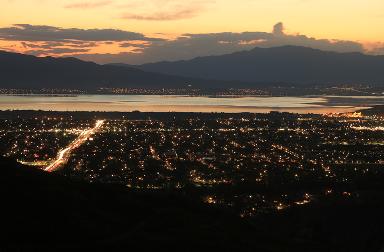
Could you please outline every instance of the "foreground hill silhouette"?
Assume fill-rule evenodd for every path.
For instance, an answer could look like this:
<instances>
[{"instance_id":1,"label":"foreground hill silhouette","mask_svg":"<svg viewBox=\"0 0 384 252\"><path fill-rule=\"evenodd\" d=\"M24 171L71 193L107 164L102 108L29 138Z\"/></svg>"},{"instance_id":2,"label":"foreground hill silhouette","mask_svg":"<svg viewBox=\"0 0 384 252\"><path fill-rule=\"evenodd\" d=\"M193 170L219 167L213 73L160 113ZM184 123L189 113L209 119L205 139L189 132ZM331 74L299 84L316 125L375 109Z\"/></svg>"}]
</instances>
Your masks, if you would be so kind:
<instances>
[{"instance_id":1,"label":"foreground hill silhouette","mask_svg":"<svg viewBox=\"0 0 384 252\"><path fill-rule=\"evenodd\" d=\"M99 247L155 248L163 246L183 245L183 242L194 242L187 246L208 247L216 247L215 242L223 242L218 246L224 248L224 244L235 242L233 239L238 236L236 232L241 228L248 229L236 219L216 211L209 211L201 205L191 202L172 194L130 193L123 187L119 186L95 184L91 185L81 181L74 181L58 175L53 175L21 165L11 160L1 158L0 163L1 170L0 182L1 194L6 196L1 200L5 210L1 227L4 233L0 247L79 247ZM239 245L247 240L239 240Z\"/></svg>"},{"instance_id":2,"label":"foreground hill silhouette","mask_svg":"<svg viewBox=\"0 0 384 252\"><path fill-rule=\"evenodd\" d=\"M171 76L155 73L149 73L135 68L107 65L101 65L91 62L87 62L74 58L35 57L35 56L0 51L0 88L64 88L93 89L99 87L107 87L166 88L177 87L184 88L191 84L195 86L204 86L209 84L215 86L226 85L223 82L202 80L190 78Z\"/></svg>"},{"instance_id":3,"label":"foreground hill silhouette","mask_svg":"<svg viewBox=\"0 0 384 252\"><path fill-rule=\"evenodd\" d=\"M384 247L382 238L384 223L382 214L384 204L382 191L369 192L369 198L362 198L361 202L316 204L309 207L293 209L277 214L265 215L246 221L224 210L205 207L188 195L169 191L159 192L134 192L117 185L90 184L53 174L49 174L17 163L9 159L0 158L0 189L2 197L2 235L0 239L0 249L17 248L61 248L140 249L145 251L151 249L163 249L191 251L201 250L248 251L377 251Z\"/></svg>"},{"instance_id":4,"label":"foreground hill silhouette","mask_svg":"<svg viewBox=\"0 0 384 252\"><path fill-rule=\"evenodd\" d=\"M147 71L183 76L231 81L235 80L249 82L288 82L314 84L325 84L356 83L384 85L384 56L371 56L358 53L342 53L322 51L305 47L293 46L282 46L284 47L266 48L255 48L249 51L244 51L226 55L216 56L201 57L186 61L164 62L140 65L137 68Z\"/></svg>"}]
</instances>

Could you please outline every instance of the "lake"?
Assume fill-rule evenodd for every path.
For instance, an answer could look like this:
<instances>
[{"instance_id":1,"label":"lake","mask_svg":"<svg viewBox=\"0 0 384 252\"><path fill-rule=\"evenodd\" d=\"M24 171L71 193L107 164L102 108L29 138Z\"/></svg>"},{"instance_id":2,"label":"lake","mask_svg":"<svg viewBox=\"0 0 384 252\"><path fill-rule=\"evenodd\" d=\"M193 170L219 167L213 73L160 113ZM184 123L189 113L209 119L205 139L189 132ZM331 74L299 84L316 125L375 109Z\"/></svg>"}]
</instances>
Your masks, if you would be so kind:
<instances>
[{"instance_id":1,"label":"lake","mask_svg":"<svg viewBox=\"0 0 384 252\"><path fill-rule=\"evenodd\" d=\"M150 95L99 95L55 96L33 95L20 96L18 95L0 95L0 110L35 110L58 111L105 111L130 112L136 110L144 112L233 112L266 112L275 111L299 113L310 113L349 112L377 105L384 105L384 96L315 96L291 97L217 97Z\"/></svg>"}]
</instances>

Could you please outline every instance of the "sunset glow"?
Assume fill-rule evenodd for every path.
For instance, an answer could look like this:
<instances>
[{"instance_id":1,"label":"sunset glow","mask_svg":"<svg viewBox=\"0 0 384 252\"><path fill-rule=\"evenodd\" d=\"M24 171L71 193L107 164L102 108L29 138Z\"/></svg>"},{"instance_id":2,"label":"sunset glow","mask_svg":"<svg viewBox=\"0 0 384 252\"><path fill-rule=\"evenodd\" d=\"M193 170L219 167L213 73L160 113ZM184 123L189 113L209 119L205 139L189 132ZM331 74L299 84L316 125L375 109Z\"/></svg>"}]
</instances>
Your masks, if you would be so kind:
<instances>
[{"instance_id":1,"label":"sunset glow","mask_svg":"<svg viewBox=\"0 0 384 252\"><path fill-rule=\"evenodd\" d=\"M221 54L258 46L267 47L285 44L294 44L338 51L358 51L374 54L383 54L384 31L382 25L384 17L381 12L384 7L384 2L379 0L364 1L360 0L342 0L338 1L326 0L319 1L309 0L241 0L237 1L221 0L101 0L94 1L80 0L0 0L1 7L0 32L0 49L31 54L39 56L77 56L84 59L102 62L116 62L141 63L165 59L163 54L171 54L165 49L172 46L171 60L192 58L190 55L182 55L176 50L193 50L198 52L196 56L208 54L201 48L204 46L210 49L223 42L228 43L233 47L211 49L212 54ZM279 22L284 22L284 29L280 37L265 40L257 36L249 36L245 41L243 32L258 32L271 34L272 26ZM189 34L199 34L198 42L194 36L191 41L201 44L196 48L185 48L185 40L191 38ZM213 34L231 33L235 39L231 41L219 39L212 41ZM325 41L328 45L317 45ZM332 46L341 41L342 45ZM121 33L116 38L113 33ZM184 40L180 40L180 36L184 36ZM60 29L61 34L54 30ZM15 24L29 24L20 26Z\"/></svg>"}]
</instances>

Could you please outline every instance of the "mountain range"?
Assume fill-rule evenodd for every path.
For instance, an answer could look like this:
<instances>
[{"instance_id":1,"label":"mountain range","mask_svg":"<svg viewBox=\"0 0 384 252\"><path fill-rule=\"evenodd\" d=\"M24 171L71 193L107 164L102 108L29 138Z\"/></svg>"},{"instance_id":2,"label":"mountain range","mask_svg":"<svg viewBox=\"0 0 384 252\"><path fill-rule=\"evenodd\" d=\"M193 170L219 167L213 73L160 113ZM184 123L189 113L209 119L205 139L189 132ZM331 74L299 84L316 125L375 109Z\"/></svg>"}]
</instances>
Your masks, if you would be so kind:
<instances>
[{"instance_id":1,"label":"mountain range","mask_svg":"<svg viewBox=\"0 0 384 252\"><path fill-rule=\"evenodd\" d=\"M171 62L162 62L139 65L111 64L101 65L91 62L87 62L74 58L37 57L28 55L0 51L0 88L75 88L90 89L98 87L173 88L184 88L190 86L201 88L252 87L273 85L277 83L295 85L330 84L368 84L380 86L384 84L384 56L375 56L358 53L340 53L295 46L284 46L272 48L255 48L249 51L243 51L225 55L201 57L190 60Z\"/></svg>"},{"instance_id":2,"label":"mountain range","mask_svg":"<svg viewBox=\"0 0 384 252\"><path fill-rule=\"evenodd\" d=\"M377 56L367 55L360 53L341 53L325 51L305 47L293 46L282 46L284 47L264 48L255 48L249 51L243 51L225 55L215 56L199 57L191 60L171 62L165 62L153 63L136 66L139 69L151 72L206 79L212 79L229 81L256 82L291 82L295 83L320 84L358 83L363 84L384 84L384 56Z\"/></svg>"},{"instance_id":3,"label":"mountain range","mask_svg":"<svg viewBox=\"0 0 384 252\"><path fill-rule=\"evenodd\" d=\"M35 57L35 56L0 51L0 88L66 88L89 89L100 87L146 87L155 88L186 87L189 85L202 86L209 85L218 86L224 83L220 81L199 80L195 78L191 78L172 76L156 73L151 73L140 70L136 68L107 65L101 65L91 62L87 62L74 58Z\"/></svg>"}]
</instances>

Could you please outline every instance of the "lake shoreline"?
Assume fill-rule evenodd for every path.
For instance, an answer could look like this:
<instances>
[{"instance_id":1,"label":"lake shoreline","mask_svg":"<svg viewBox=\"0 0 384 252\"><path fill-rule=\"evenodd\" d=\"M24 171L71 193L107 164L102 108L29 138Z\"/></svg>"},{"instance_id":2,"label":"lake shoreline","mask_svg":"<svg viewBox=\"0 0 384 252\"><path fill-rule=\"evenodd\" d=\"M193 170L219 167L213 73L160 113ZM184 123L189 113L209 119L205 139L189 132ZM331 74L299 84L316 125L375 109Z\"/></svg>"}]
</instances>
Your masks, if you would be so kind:
<instances>
[{"instance_id":1,"label":"lake shoreline","mask_svg":"<svg viewBox=\"0 0 384 252\"><path fill-rule=\"evenodd\" d=\"M54 96L20 96L0 95L0 110L6 111L7 110L64 111L79 111L130 112L134 111L149 112L182 112L205 113L268 113L272 111L306 114L346 113L353 112L374 107L380 105L384 105L384 97L362 96L317 96L295 97L265 97L245 96L237 98L231 98L197 97L173 95L164 96L160 95L91 95L61 96L58 94Z\"/></svg>"}]
</instances>

